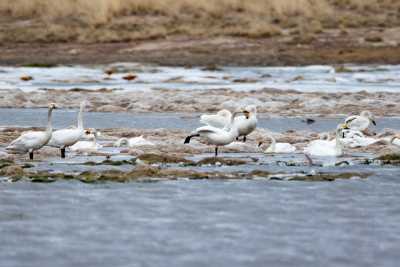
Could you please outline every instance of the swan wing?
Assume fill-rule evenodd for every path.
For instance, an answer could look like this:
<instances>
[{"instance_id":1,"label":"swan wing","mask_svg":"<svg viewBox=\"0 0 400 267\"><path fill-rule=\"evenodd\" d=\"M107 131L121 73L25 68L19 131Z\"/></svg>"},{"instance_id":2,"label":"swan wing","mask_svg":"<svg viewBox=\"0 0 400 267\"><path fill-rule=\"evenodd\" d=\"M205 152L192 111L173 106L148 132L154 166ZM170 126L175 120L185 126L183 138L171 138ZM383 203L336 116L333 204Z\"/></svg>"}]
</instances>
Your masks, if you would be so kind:
<instances>
[{"instance_id":1,"label":"swan wing","mask_svg":"<svg viewBox=\"0 0 400 267\"><path fill-rule=\"evenodd\" d=\"M336 141L334 140L330 141L324 140L315 140L311 142L310 142L308 146L303 149L306 154L318 156L331 156L336 154L336 150L335 145L336 147Z\"/></svg>"},{"instance_id":2,"label":"swan wing","mask_svg":"<svg viewBox=\"0 0 400 267\"><path fill-rule=\"evenodd\" d=\"M204 127L200 127L196 129L194 133L197 134L203 134L214 133L218 133L224 130L221 129L216 127L210 126L202 126Z\"/></svg>"},{"instance_id":3,"label":"swan wing","mask_svg":"<svg viewBox=\"0 0 400 267\"><path fill-rule=\"evenodd\" d=\"M369 119L364 117L358 116L352 116L348 118L347 118L345 122L348 124L349 128L355 130L362 131L368 128L370 123Z\"/></svg>"},{"instance_id":4,"label":"swan wing","mask_svg":"<svg viewBox=\"0 0 400 267\"><path fill-rule=\"evenodd\" d=\"M228 123L229 125L229 119L225 117L218 115L209 115L205 114L200 117L200 123L219 128L224 128Z\"/></svg>"},{"instance_id":5,"label":"swan wing","mask_svg":"<svg viewBox=\"0 0 400 267\"><path fill-rule=\"evenodd\" d=\"M83 130L76 128L73 129L69 128L67 129L63 129L52 132L52 136L48 144L50 146L58 147L63 146L70 146L74 144L79 141L79 140L83 135Z\"/></svg>"},{"instance_id":6,"label":"swan wing","mask_svg":"<svg viewBox=\"0 0 400 267\"><path fill-rule=\"evenodd\" d=\"M33 131L29 131L24 133L19 137L10 143L7 149L11 150L15 150L28 151L29 149L36 148L40 147L44 145L47 139L47 137L46 132L41 132L37 131L37 132Z\"/></svg>"},{"instance_id":7,"label":"swan wing","mask_svg":"<svg viewBox=\"0 0 400 267\"><path fill-rule=\"evenodd\" d=\"M276 153L291 153L296 151L296 147L295 147L292 145L288 143L277 143L276 146Z\"/></svg>"}]
</instances>

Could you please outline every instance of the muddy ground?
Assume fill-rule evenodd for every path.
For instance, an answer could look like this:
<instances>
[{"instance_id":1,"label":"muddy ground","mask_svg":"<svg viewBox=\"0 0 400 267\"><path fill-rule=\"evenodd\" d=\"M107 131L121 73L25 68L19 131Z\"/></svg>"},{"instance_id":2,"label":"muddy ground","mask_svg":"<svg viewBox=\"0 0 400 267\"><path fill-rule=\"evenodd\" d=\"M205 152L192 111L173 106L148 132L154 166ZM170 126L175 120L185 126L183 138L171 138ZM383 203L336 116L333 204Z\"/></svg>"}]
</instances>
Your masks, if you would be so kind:
<instances>
[{"instance_id":1,"label":"muddy ground","mask_svg":"<svg viewBox=\"0 0 400 267\"><path fill-rule=\"evenodd\" d=\"M36 63L45 64L101 64L124 61L150 63L173 66L204 66L209 65L242 66L297 65L354 63L367 64L400 64L400 28L396 27L390 28L369 27L356 29L348 28L344 30L336 29L328 29L310 36L304 34L296 35L284 32L279 36L275 36L271 38L217 37L170 36L163 38L124 42L86 44L69 42L65 43L0 43L0 65L19 65Z\"/></svg>"}]
</instances>

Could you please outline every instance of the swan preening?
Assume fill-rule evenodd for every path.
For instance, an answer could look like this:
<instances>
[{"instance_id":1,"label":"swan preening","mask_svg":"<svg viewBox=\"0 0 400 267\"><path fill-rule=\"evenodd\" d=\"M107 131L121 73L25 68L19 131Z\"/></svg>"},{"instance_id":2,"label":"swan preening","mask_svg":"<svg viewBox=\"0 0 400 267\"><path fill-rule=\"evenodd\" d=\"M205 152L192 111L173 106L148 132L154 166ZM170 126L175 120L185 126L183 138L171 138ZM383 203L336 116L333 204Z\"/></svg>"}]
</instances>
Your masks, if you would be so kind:
<instances>
[{"instance_id":1,"label":"swan preening","mask_svg":"<svg viewBox=\"0 0 400 267\"><path fill-rule=\"evenodd\" d=\"M20 137L11 142L6 149L11 152L18 153L29 153L29 159L33 160L34 151L38 150L44 146L48 143L52 136L52 123L51 119L52 115L52 111L57 107L54 103L50 103L48 107L48 120L47 127L45 131L30 131L22 133Z\"/></svg>"},{"instance_id":2,"label":"swan preening","mask_svg":"<svg viewBox=\"0 0 400 267\"><path fill-rule=\"evenodd\" d=\"M233 113L229 125L223 128L214 127L209 125L200 127L191 133L191 135L187 136L184 142L186 144L190 143L191 138L195 137L199 137L204 138L209 145L215 145L215 157L219 156L218 155L218 147L221 146L227 145L231 143L238 137L239 133L238 124L234 123L235 118L238 114L243 113L248 120L248 112L242 111L238 111Z\"/></svg>"},{"instance_id":3,"label":"swan preening","mask_svg":"<svg viewBox=\"0 0 400 267\"><path fill-rule=\"evenodd\" d=\"M267 136L270 140L271 138L271 143L269 147L265 150L264 149L264 153L270 154L271 153L292 153L296 151L296 147L288 143L277 143L276 140L271 134L267 133ZM263 141L262 141L258 143L259 148L263 143Z\"/></svg>"},{"instance_id":4,"label":"swan preening","mask_svg":"<svg viewBox=\"0 0 400 267\"><path fill-rule=\"evenodd\" d=\"M370 111L362 111L359 115L351 116L345 119L345 122L351 130L362 131L360 132L367 130L371 124L376 125L376 122L374 117Z\"/></svg>"},{"instance_id":5,"label":"swan preening","mask_svg":"<svg viewBox=\"0 0 400 267\"><path fill-rule=\"evenodd\" d=\"M100 132L97 132L95 128L91 128L84 131L84 137L82 137L89 140L82 140L75 143L74 145L70 146L70 150L75 152L82 153L94 152L99 151L97 150L103 147L103 146L97 143L97 137L100 136Z\"/></svg>"},{"instance_id":6,"label":"swan preening","mask_svg":"<svg viewBox=\"0 0 400 267\"><path fill-rule=\"evenodd\" d=\"M114 144L114 146L119 147L128 146L126 147L133 148L143 146L152 146L156 145L152 142L146 139L141 135L142 136L130 138L121 138L117 140Z\"/></svg>"},{"instance_id":7,"label":"swan preening","mask_svg":"<svg viewBox=\"0 0 400 267\"><path fill-rule=\"evenodd\" d=\"M339 124L336 130L335 139L331 140L315 140L309 143L304 149L304 153L308 155L315 156L339 156L343 155L343 151L344 145L342 141L344 137L344 130L349 129L348 125L346 124Z\"/></svg>"}]
</instances>

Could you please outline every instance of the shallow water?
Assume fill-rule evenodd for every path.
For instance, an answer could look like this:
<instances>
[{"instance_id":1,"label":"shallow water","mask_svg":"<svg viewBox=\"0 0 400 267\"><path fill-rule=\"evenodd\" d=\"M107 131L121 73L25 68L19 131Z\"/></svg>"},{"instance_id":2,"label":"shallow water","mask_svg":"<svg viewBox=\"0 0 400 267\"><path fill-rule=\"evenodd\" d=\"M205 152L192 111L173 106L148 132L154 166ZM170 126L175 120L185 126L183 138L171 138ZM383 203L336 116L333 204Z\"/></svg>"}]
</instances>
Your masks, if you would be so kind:
<instances>
[{"instance_id":1,"label":"shallow water","mask_svg":"<svg viewBox=\"0 0 400 267\"><path fill-rule=\"evenodd\" d=\"M110 183L90 185L78 182L58 182L50 184L18 183L0 183L0 252L1 266L222 266L398 266L400 238L400 208L396 204L400 196L400 186L397 169L389 169L384 174L363 180L347 180L323 183L242 180L238 181L173 181L153 183L130 183L126 184Z\"/></svg>"},{"instance_id":2,"label":"shallow water","mask_svg":"<svg viewBox=\"0 0 400 267\"><path fill-rule=\"evenodd\" d=\"M212 71L194 68L147 66L139 64L121 63L107 66L61 66L52 68L6 67L0 67L0 89L20 89L24 91L33 91L41 89L53 89L66 90L74 88L80 88L92 90L102 88L128 90L171 89L213 89L228 88L235 90L244 91L271 88L284 90L291 89L306 92L355 92L364 90L372 92L381 91L397 92L400 85L400 65L376 65L364 66L348 65L345 72L336 72L334 67L330 66L280 67L226 67ZM114 74L110 77L104 74L104 69L118 68L123 72ZM133 81L125 81L122 77L129 73L136 73L139 77ZM20 77L28 75L34 78L29 81L21 81Z\"/></svg>"},{"instance_id":3,"label":"shallow water","mask_svg":"<svg viewBox=\"0 0 400 267\"><path fill-rule=\"evenodd\" d=\"M141 114L123 113L87 112L84 115L85 127L89 127L98 129L113 128L136 128L147 129L158 128L191 130L200 126L199 119L199 114L192 114L188 117L187 114L171 113L145 113ZM277 132L284 132L288 130L293 130L328 131L336 128L337 124L344 120L344 118L314 118L316 123L310 124L304 123L304 118L296 117L289 118L287 117L267 117L259 116L259 121L258 126L264 128ZM16 109L0 108L0 127L8 127L12 126L25 127L41 127L46 125L47 117L47 109ZM53 124L55 128L61 128L76 124L77 110L55 110L53 117ZM385 128L400 129L400 118L394 117L377 118L378 125L372 130L380 131Z\"/></svg>"}]
</instances>

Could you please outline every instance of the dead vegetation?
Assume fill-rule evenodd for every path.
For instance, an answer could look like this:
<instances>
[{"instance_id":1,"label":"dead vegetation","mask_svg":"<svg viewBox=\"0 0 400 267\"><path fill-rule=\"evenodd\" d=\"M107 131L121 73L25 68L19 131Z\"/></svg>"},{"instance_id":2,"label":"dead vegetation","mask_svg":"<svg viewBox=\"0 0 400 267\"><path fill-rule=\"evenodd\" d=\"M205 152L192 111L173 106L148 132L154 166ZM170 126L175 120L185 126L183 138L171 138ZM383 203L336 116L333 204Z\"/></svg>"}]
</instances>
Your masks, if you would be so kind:
<instances>
[{"instance_id":1,"label":"dead vegetation","mask_svg":"<svg viewBox=\"0 0 400 267\"><path fill-rule=\"evenodd\" d=\"M0 0L0 42L79 42L83 43L114 42L161 38L173 35L210 36L236 36L252 38L268 37L290 33L302 43L313 42L312 36L332 28L343 29L357 27L390 27L399 25L400 19L398 12L400 8L400 2L395 0L250 0L246 1L238 0L149 0L145 1L135 0L67 0L63 1L43 0Z\"/></svg>"}]
</instances>

